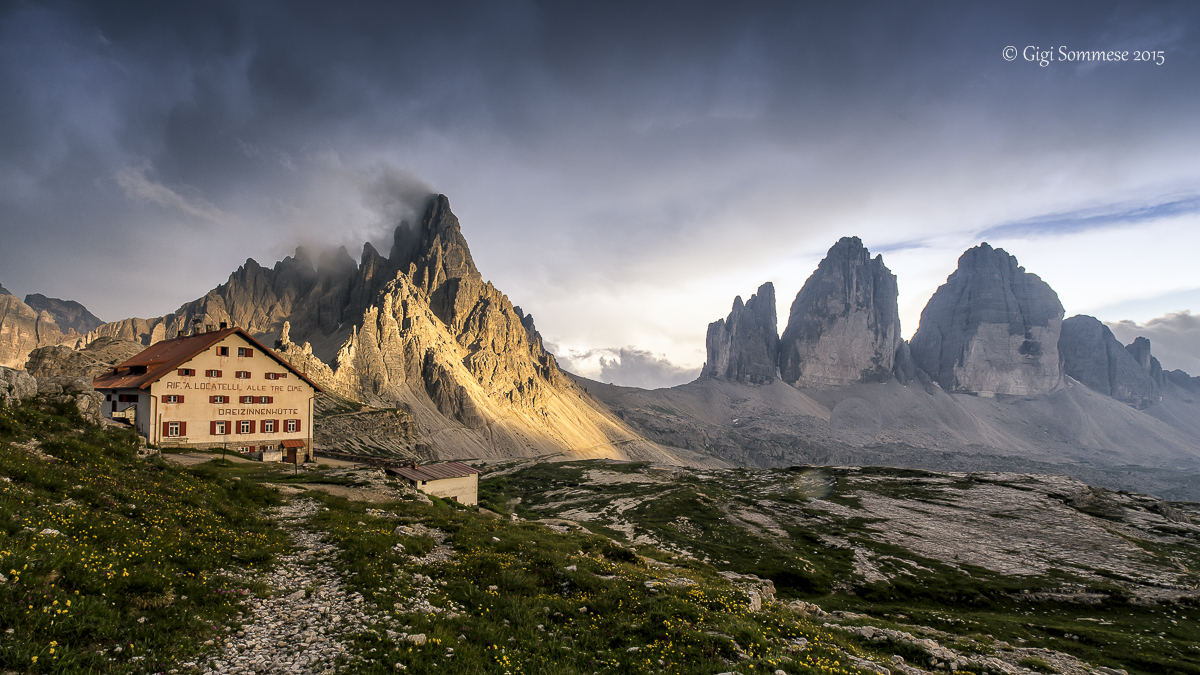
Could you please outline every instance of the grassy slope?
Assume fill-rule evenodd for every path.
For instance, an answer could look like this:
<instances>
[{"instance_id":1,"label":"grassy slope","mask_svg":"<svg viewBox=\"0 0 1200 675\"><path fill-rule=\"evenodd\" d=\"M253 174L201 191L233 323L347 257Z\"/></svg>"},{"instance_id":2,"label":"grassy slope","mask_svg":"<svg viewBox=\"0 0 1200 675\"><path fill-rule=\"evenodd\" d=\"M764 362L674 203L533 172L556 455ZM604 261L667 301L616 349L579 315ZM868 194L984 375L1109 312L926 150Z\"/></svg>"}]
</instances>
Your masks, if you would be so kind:
<instances>
[{"instance_id":1,"label":"grassy slope","mask_svg":"<svg viewBox=\"0 0 1200 675\"><path fill-rule=\"evenodd\" d=\"M867 654L849 637L824 630L783 610L749 613L746 594L707 570L657 565L599 536L555 533L539 525L495 519L437 500L431 507L409 502L386 505L382 511L317 492L307 493L327 506L310 524L338 544L347 593L360 592L369 600L362 607L381 623L354 638L355 652L344 665L346 672L395 672L397 662L413 673L441 664L462 673L709 672L724 659L741 672L759 672L790 663L789 672L857 673L843 650ZM213 461L183 471L156 460L138 459L133 435L84 425L80 420L30 406L0 412L0 543L5 579L0 585L0 668L16 672L97 673L160 672L214 657L222 638L239 626L247 596L272 593L268 585L254 581L288 545L286 535L264 517L265 509L282 501L278 493L257 484L287 480L270 466ZM435 544L428 536L396 536L396 525L417 522L442 529L456 552L453 562L424 565L407 556L429 552ZM428 636L422 646L387 634L385 625ZM411 611L413 596L450 609L445 612ZM799 652L785 642L803 635L810 647ZM646 581L678 583L649 588Z\"/></svg>"},{"instance_id":2,"label":"grassy slope","mask_svg":"<svg viewBox=\"0 0 1200 675\"><path fill-rule=\"evenodd\" d=\"M87 426L81 420L27 406L17 409L0 408L0 570L6 578L0 589L0 668L25 672L150 672L205 650L203 643L236 614L244 597L265 589L259 584L241 582L223 569L254 572L287 547L286 538L259 515L263 507L280 502L277 494L249 483L218 478L211 468L182 471L158 461L138 460L134 435ZM27 449L40 446L41 459Z\"/></svg>"},{"instance_id":3,"label":"grassy slope","mask_svg":"<svg viewBox=\"0 0 1200 675\"><path fill-rule=\"evenodd\" d=\"M375 626L354 636L345 672L568 673L625 672L706 673L722 672L855 673L849 653L886 663L896 653L918 663L929 655L908 645L870 640L833 629L776 605L751 613L746 591L715 574L720 568L774 578L782 594L816 600L827 609L870 613L861 623L908 630L916 623L944 630L963 653L1003 648L992 637L1074 653L1088 661L1148 673L1197 673L1195 607L1130 605L1117 600L1096 607L1011 601L1007 592L1043 587L1064 579L1015 580L893 551L914 576L906 582L867 584L853 580L851 552L822 544L822 534L870 544L868 520L831 522L810 530L785 523L790 546L762 546L729 520L721 505L757 503L755 471L729 471L721 481L679 480L671 491L654 484L587 485L599 502L630 498L626 515L636 534L654 534L661 546L624 547L599 534L554 532L539 524L491 518L445 502L366 505L311 491L301 495L326 506L307 526L325 533L340 550L338 563L348 593L360 592ZM211 462L186 471L135 457L132 436L79 425L79 421L28 407L0 412L0 535L4 602L0 609L0 668L20 672L159 672L215 654L205 643L237 627L245 596L272 592L254 578L288 547L286 535L262 514L282 497L258 483L285 481L270 465ZM576 483L595 462L537 466L485 482L481 496L496 509L540 518L555 489ZM455 553L449 562L426 563L413 559L434 550L435 540L426 533L396 534L396 527L419 523L439 530ZM807 488L775 495L788 508L807 509ZM853 506L856 497L841 492L835 475L826 498ZM56 461L34 458L23 445L32 438ZM643 465L605 465L606 470L639 472ZM809 648L797 651L788 642L803 637ZM423 634L424 644L408 641L402 634ZM1026 665L1037 670L1046 665L1031 656ZM320 475L292 479L297 488Z\"/></svg>"}]
</instances>

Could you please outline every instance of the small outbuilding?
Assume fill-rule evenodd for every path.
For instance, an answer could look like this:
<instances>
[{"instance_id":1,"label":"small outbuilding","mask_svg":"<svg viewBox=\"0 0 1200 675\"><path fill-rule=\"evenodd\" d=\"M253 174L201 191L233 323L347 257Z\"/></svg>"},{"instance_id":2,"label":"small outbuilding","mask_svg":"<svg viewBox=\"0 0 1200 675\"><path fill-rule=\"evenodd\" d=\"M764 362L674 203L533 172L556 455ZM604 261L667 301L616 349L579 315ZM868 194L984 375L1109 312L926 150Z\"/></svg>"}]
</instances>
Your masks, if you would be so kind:
<instances>
[{"instance_id":1,"label":"small outbuilding","mask_svg":"<svg viewBox=\"0 0 1200 675\"><path fill-rule=\"evenodd\" d=\"M473 506L478 504L478 482L481 471L470 466L459 462L450 462L422 466L414 462L408 466L387 469L388 473L402 477L419 490L429 495Z\"/></svg>"}]
</instances>

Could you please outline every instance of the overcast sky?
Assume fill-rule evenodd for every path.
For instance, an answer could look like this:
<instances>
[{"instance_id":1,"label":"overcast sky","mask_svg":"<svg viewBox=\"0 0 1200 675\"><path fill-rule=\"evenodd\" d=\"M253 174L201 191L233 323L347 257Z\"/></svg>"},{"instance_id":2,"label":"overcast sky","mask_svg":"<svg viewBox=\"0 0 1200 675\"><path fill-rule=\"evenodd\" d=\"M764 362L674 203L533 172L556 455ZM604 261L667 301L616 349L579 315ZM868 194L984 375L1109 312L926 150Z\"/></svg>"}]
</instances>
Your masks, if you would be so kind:
<instances>
[{"instance_id":1,"label":"overcast sky","mask_svg":"<svg viewBox=\"0 0 1200 675\"><path fill-rule=\"evenodd\" d=\"M687 381L703 363L705 327L767 280L776 285L782 331L793 296L839 236L858 235L898 275L903 334L914 333L921 309L965 249L984 241L1006 249L1055 288L1067 310L1172 336L1154 351L1169 369L1200 361L1200 300L1200 54L1200 4L1085 2L590 3L6 2L0 18L0 283L18 296L33 293L78 300L104 320L163 315L221 283L249 256L268 266L302 243L360 248L365 239L383 244L413 195L428 189L448 195L482 273L528 312L568 365L587 375L647 386ZM1062 54L1087 50L1129 52L1124 62L1063 62Z\"/></svg>"}]
</instances>

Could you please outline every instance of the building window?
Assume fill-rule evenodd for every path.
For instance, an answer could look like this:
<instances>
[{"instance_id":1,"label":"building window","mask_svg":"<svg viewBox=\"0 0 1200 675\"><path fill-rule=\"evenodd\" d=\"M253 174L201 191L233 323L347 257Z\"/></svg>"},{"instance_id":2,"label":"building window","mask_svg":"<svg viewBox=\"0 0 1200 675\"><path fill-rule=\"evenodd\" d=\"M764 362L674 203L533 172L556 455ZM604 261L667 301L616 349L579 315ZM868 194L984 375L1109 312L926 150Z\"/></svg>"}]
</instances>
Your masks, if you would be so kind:
<instances>
[{"instance_id":1,"label":"building window","mask_svg":"<svg viewBox=\"0 0 1200 675\"><path fill-rule=\"evenodd\" d=\"M240 396L239 399L239 403L243 404L247 404L254 403L256 397L250 396Z\"/></svg>"},{"instance_id":2,"label":"building window","mask_svg":"<svg viewBox=\"0 0 1200 675\"><path fill-rule=\"evenodd\" d=\"M273 396L261 396L257 398L257 403L262 404L268 404L273 403ZM255 397L251 397L252 399Z\"/></svg>"},{"instance_id":3,"label":"building window","mask_svg":"<svg viewBox=\"0 0 1200 675\"><path fill-rule=\"evenodd\" d=\"M228 422L224 421L212 421L210 424L210 435L226 435L228 432Z\"/></svg>"},{"instance_id":4,"label":"building window","mask_svg":"<svg viewBox=\"0 0 1200 675\"><path fill-rule=\"evenodd\" d=\"M186 422L176 421L163 422L163 435L166 437L183 437L186 433Z\"/></svg>"},{"instance_id":5,"label":"building window","mask_svg":"<svg viewBox=\"0 0 1200 675\"><path fill-rule=\"evenodd\" d=\"M270 380L286 379L287 375L287 372L277 373L273 372L265 373L265 379Z\"/></svg>"},{"instance_id":6,"label":"building window","mask_svg":"<svg viewBox=\"0 0 1200 675\"><path fill-rule=\"evenodd\" d=\"M183 403L184 401L184 395L164 395L163 398L164 403L174 404Z\"/></svg>"},{"instance_id":7,"label":"building window","mask_svg":"<svg viewBox=\"0 0 1200 675\"><path fill-rule=\"evenodd\" d=\"M251 434L255 432L255 421L241 420L237 422L237 433L242 434Z\"/></svg>"},{"instance_id":8,"label":"building window","mask_svg":"<svg viewBox=\"0 0 1200 675\"><path fill-rule=\"evenodd\" d=\"M235 377L239 379L248 379L251 377L251 373L248 371L235 371Z\"/></svg>"},{"instance_id":9,"label":"building window","mask_svg":"<svg viewBox=\"0 0 1200 675\"><path fill-rule=\"evenodd\" d=\"M219 404L224 404L229 402L229 397L222 395L214 395L210 397L210 403Z\"/></svg>"},{"instance_id":10,"label":"building window","mask_svg":"<svg viewBox=\"0 0 1200 675\"><path fill-rule=\"evenodd\" d=\"M185 368L178 369L178 376L195 376L196 370L194 369Z\"/></svg>"},{"instance_id":11,"label":"building window","mask_svg":"<svg viewBox=\"0 0 1200 675\"><path fill-rule=\"evenodd\" d=\"M264 420L262 423L262 433L274 433L276 430L276 420Z\"/></svg>"},{"instance_id":12,"label":"building window","mask_svg":"<svg viewBox=\"0 0 1200 675\"><path fill-rule=\"evenodd\" d=\"M247 358L253 356L254 352L253 348L246 348L238 347L238 357L243 357Z\"/></svg>"},{"instance_id":13,"label":"building window","mask_svg":"<svg viewBox=\"0 0 1200 675\"><path fill-rule=\"evenodd\" d=\"M290 433L295 433L299 432L300 428L300 420L291 420L285 420L285 432Z\"/></svg>"},{"instance_id":14,"label":"building window","mask_svg":"<svg viewBox=\"0 0 1200 675\"><path fill-rule=\"evenodd\" d=\"M117 396L119 402L128 402L137 403L139 400L139 395L135 394L121 394Z\"/></svg>"},{"instance_id":15,"label":"building window","mask_svg":"<svg viewBox=\"0 0 1200 675\"><path fill-rule=\"evenodd\" d=\"M225 346L220 346L215 348L216 356L229 356L229 347Z\"/></svg>"},{"instance_id":16,"label":"building window","mask_svg":"<svg viewBox=\"0 0 1200 675\"><path fill-rule=\"evenodd\" d=\"M222 370L214 370L210 369L205 371L207 377L214 378L218 378L222 376Z\"/></svg>"}]
</instances>

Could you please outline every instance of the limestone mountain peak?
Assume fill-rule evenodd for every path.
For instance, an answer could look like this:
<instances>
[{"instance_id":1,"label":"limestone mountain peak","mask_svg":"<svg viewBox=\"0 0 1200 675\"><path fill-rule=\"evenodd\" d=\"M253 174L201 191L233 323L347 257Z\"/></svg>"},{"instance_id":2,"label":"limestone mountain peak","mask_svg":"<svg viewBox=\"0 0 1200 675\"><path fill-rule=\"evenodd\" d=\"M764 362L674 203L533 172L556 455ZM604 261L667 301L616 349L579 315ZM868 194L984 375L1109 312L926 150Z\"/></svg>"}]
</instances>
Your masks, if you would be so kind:
<instances>
[{"instance_id":1,"label":"limestone mountain peak","mask_svg":"<svg viewBox=\"0 0 1200 675\"><path fill-rule=\"evenodd\" d=\"M25 304L37 312L47 312L63 332L73 331L83 335L105 323L93 314L81 303L74 301L47 297L41 294L28 294L24 300Z\"/></svg>"},{"instance_id":2,"label":"limestone mountain peak","mask_svg":"<svg viewBox=\"0 0 1200 675\"><path fill-rule=\"evenodd\" d=\"M884 265L882 256L873 257L858 237L843 237L833 245L799 292L792 304L787 327L780 339L779 366L783 380L798 387L841 385L887 381L891 376L896 351L900 342L897 277Z\"/></svg>"},{"instance_id":3,"label":"limestone mountain peak","mask_svg":"<svg viewBox=\"0 0 1200 675\"><path fill-rule=\"evenodd\" d=\"M706 341L707 359L701 375L707 377L730 379L745 383L766 384L774 381L777 372L778 338L774 285L770 282L763 283L744 305L740 296L736 296L730 313L726 319L721 319L709 325Z\"/></svg>"},{"instance_id":4,"label":"limestone mountain peak","mask_svg":"<svg viewBox=\"0 0 1200 675\"><path fill-rule=\"evenodd\" d=\"M1016 258L1002 249L983 243L964 252L958 261L958 267L936 291L923 311L918 329L911 341L911 352L916 364L944 389L985 394L1037 395L1054 391L1062 382L1057 346L1064 312L1057 295L1049 285L1019 265Z\"/></svg>"},{"instance_id":5,"label":"limestone mountain peak","mask_svg":"<svg viewBox=\"0 0 1200 675\"><path fill-rule=\"evenodd\" d=\"M670 461L675 457L639 437L559 371L555 358L546 351L530 317L518 310L503 293L482 278L445 195L430 196L418 225L402 222L396 227L388 258L367 242L358 261L343 247L313 256L302 247L269 270L249 260L222 285L169 316L150 320L131 319L102 327L101 333L149 343L180 334L199 315L211 324L227 321L278 347L279 352L330 391L378 406L407 406L425 433L424 440L445 457L497 457L579 452L590 456L631 457Z\"/></svg>"}]
</instances>

